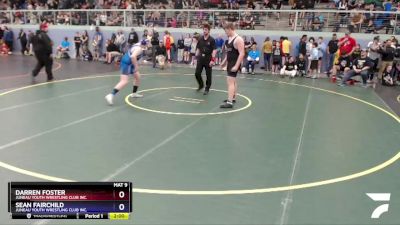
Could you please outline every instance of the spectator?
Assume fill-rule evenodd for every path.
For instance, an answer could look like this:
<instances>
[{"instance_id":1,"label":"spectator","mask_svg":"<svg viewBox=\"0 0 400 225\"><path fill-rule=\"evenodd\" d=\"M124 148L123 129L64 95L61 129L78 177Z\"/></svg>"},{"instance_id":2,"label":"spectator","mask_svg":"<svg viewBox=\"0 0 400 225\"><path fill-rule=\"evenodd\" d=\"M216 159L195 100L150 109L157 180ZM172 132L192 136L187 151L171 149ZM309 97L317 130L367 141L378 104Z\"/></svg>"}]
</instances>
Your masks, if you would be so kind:
<instances>
[{"instance_id":1,"label":"spectator","mask_svg":"<svg viewBox=\"0 0 400 225\"><path fill-rule=\"evenodd\" d=\"M302 55L306 57L306 58L305 58L307 62L307 60L307 35L303 35L298 45L299 46L298 48L299 54L304 54Z\"/></svg>"},{"instance_id":2,"label":"spectator","mask_svg":"<svg viewBox=\"0 0 400 225\"><path fill-rule=\"evenodd\" d=\"M306 64L305 56L304 55L300 53L298 58L296 62L297 68L297 75L302 77L307 75Z\"/></svg>"},{"instance_id":3,"label":"spectator","mask_svg":"<svg viewBox=\"0 0 400 225\"><path fill-rule=\"evenodd\" d=\"M322 69L325 73L326 71L327 70L323 67L326 67L327 63L326 56L326 52L327 46L323 39L323 37L319 37L318 40L318 49L319 53L318 70L318 74L320 74Z\"/></svg>"},{"instance_id":4,"label":"spectator","mask_svg":"<svg viewBox=\"0 0 400 225\"><path fill-rule=\"evenodd\" d=\"M312 44L313 46L310 53L310 60L311 58L310 69L311 73L308 77L313 79L317 79L318 77L317 72L318 68L319 54L318 48L318 44L317 42L313 42Z\"/></svg>"},{"instance_id":5,"label":"spectator","mask_svg":"<svg viewBox=\"0 0 400 225\"><path fill-rule=\"evenodd\" d=\"M271 65L272 47L272 42L271 42L269 37L266 37L266 38L263 44L264 63L264 67L265 71L271 71Z\"/></svg>"},{"instance_id":6,"label":"spectator","mask_svg":"<svg viewBox=\"0 0 400 225\"><path fill-rule=\"evenodd\" d=\"M332 72L332 76L335 77L342 77L343 75L344 74L351 69L351 62L349 57L346 57L340 56L337 62L333 67Z\"/></svg>"},{"instance_id":7,"label":"spectator","mask_svg":"<svg viewBox=\"0 0 400 225\"><path fill-rule=\"evenodd\" d=\"M322 14L318 12L314 18L313 19L311 27L312 31L322 31L322 29L324 26L324 16Z\"/></svg>"},{"instance_id":8,"label":"spectator","mask_svg":"<svg viewBox=\"0 0 400 225\"><path fill-rule=\"evenodd\" d=\"M156 61L157 61L159 65L162 70L165 68L166 57L167 51L166 53L166 49L162 41L160 41L159 44L159 46L157 46L155 54L156 56Z\"/></svg>"},{"instance_id":9,"label":"spectator","mask_svg":"<svg viewBox=\"0 0 400 225\"><path fill-rule=\"evenodd\" d=\"M362 48L361 52L361 56L360 58L355 60L353 63L352 69L348 71L344 74L344 78L342 80L338 85L341 86L346 86L346 82L355 76L360 75L362 79L363 84L362 85L363 87L367 87L367 81L370 69L373 66L371 61L367 56L367 50Z\"/></svg>"},{"instance_id":10,"label":"spectator","mask_svg":"<svg viewBox=\"0 0 400 225\"><path fill-rule=\"evenodd\" d=\"M190 52L192 41L192 37L191 39L190 34L187 34L184 40L184 47L185 45L184 52L184 63L188 64L190 59Z\"/></svg>"},{"instance_id":11,"label":"spectator","mask_svg":"<svg viewBox=\"0 0 400 225\"><path fill-rule=\"evenodd\" d=\"M131 28L131 32L128 35L128 42L129 46L131 46L139 41L139 38L137 32L133 29L135 28Z\"/></svg>"},{"instance_id":12,"label":"spectator","mask_svg":"<svg viewBox=\"0 0 400 225\"><path fill-rule=\"evenodd\" d=\"M360 32L361 30L361 26L364 20L363 15L360 13L354 13L353 17L351 18L351 22L348 28L351 33L356 32Z\"/></svg>"},{"instance_id":13,"label":"spectator","mask_svg":"<svg viewBox=\"0 0 400 225\"><path fill-rule=\"evenodd\" d=\"M105 64L111 64L113 60L116 57L121 55L121 52L119 51L119 47L113 42L109 39L108 38L106 45L106 59L104 63Z\"/></svg>"},{"instance_id":14,"label":"spectator","mask_svg":"<svg viewBox=\"0 0 400 225\"><path fill-rule=\"evenodd\" d=\"M191 62L191 66L193 66L197 64L197 60L196 55L195 56L198 40L199 36L196 32L193 36L191 44L190 52L191 60L192 60Z\"/></svg>"},{"instance_id":15,"label":"spectator","mask_svg":"<svg viewBox=\"0 0 400 225\"><path fill-rule=\"evenodd\" d=\"M350 61L352 62L356 59L360 58L361 54L361 45L359 44L357 44L353 52L350 57Z\"/></svg>"},{"instance_id":16,"label":"spectator","mask_svg":"<svg viewBox=\"0 0 400 225\"><path fill-rule=\"evenodd\" d=\"M287 59L289 58L292 47L292 43L291 42L288 38L289 37L283 37L282 46L282 53L283 51L282 58L282 65L285 64Z\"/></svg>"},{"instance_id":17,"label":"spectator","mask_svg":"<svg viewBox=\"0 0 400 225\"><path fill-rule=\"evenodd\" d=\"M221 53L223 53L222 49L224 45L224 39L222 38L222 34L219 34L218 38L215 39L217 53L216 54L216 65L218 65L222 62L223 58L223 54Z\"/></svg>"},{"instance_id":18,"label":"spectator","mask_svg":"<svg viewBox=\"0 0 400 225\"><path fill-rule=\"evenodd\" d=\"M346 32L345 35L345 37L340 38L338 44L340 52L340 56L345 57L350 57L354 50L356 45L357 44L355 39L351 37L351 33L350 32Z\"/></svg>"},{"instance_id":19,"label":"spectator","mask_svg":"<svg viewBox=\"0 0 400 225\"><path fill-rule=\"evenodd\" d=\"M379 36L375 36L377 37L374 37L373 41L369 42L367 46L369 51L368 52L368 56L371 60L374 65L373 64L373 68L371 68L372 73L370 75L368 82L371 83L373 79L374 72L377 72L377 67L379 62L380 54L378 51L380 47Z\"/></svg>"},{"instance_id":20,"label":"spectator","mask_svg":"<svg viewBox=\"0 0 400 225\"><path fill-rule=\"evenodd\" d=\"M60 58L70 58L67 52L69 51L70 45L69 40L68 42L68 37L65 37L63 41L61 43L57 48L57 56L55 56L59 59Z\"/></svg>"},{"instance_id":21,"label":"spectator","mask_svg":"<svg viewBox=\"0 0 400 225\"><path fill-rule=\"evenodd\" d=\"M81 38L81 44L82 50L83 52L84 48L88 49L89 47L89 36L87 31L85 30L82 35Z\"/></svg>"},{"instance_id":22,"label":"spectator","mask_svg":"<svg viewBox=\"0 0 400 225\"><path fill-rule=\"evenodd\" d=\"M332 72L333 67L335 58L335 54L337 53L338 49L338 42L336 33L335 32L332 36L332 38L329 42L327 48L328 57L328 61L327 74L329 78L331 72Z\"/></svg>"},{"instance_id":23,"label":"spectator","mask_svg":"<svg viewBox=\"0 0 400 225\"><path fill-rule=\"evenodd\" d=\"M391 76L394 83L395 84L399 86L400 84L400 62L396 62L396 64L395 62L391 71Z\"/></svg>"},{"instance_id":24,"label":"spectator","mask_svg":"<svg viewBox=\"0 0 400 225\"><path fill-rule=\"evenodd\" d=\"M11 55L13 50L13 45L14 35L13 31L6 26L3 28L5 28L4 33L4 38L3 36L4 41L7 46L9 51L8 54Z\"/></svg>"},{"instance_id":25,"label":"spectator","mask_svg":"<svg viewBox=\"0 0 400 225\"><path fill-rule=\"evenodd\" d=\"M241 28L244 29L254 29L255 21L254 23L254 18L250 12L251 11L246 11L243 17L242 16L243 20L241 23Z\"/></svg>"},{"instance_id":26,"label":"spectator","mask_svg":"<svg viewBox=\"0 0 400 225\"><path fill-rule=\"evenodd\" d=\"M168 31L165 31L165 34L163 38L163 43L165 43L165 47L167 52L167 58L170 63L171 63L172 60L171 55L172 57L171 50L174 43L174 42L173 38Z\"/></svg>"},{"instance_id":27,"label":"spectator","mask_svg":"<svg viewBox=\"0 0 400 225\"><path fill-rule=\"evenodd\" d=\"M82 59L85 61L92 61L93 59L93 55L89 49L90 48L84 47L82 49Z\"/></svg>"},{"instance_id":28,"label":"spectator","mask_svg":"<svg viewBox=\"0 0 400 225\"><path fill-rule=\"evenodd\" d=\"M76 35L74 37L75 48L76 54L76 59L80 58L81 46L82 42L82 38L79 32L76 32Z\"/></svg>"},{"instance_id":29,"label":"spectator","mask_svg":"<svg viewBox=\"0 0 400 225\"><path fill-rule=\"evenodd\" d=\"M159 45L159 33L153 29L152 34L153 32L151 40L152 52L152 56L153 68L155 68L157 60L156 62L156 51Z\"/></svg>"},{"instance_id":30,"label":"spectator","mask_svg":"<svg viewBox=\"0 0 400 225\"><path fill-rule=\"evenodd\" d=\"M274 46L272 50L273 51L272 60L273 61L272 66L272 74L277 74L278 71L280 66L281 66L281 62L282 56L281 58L282 52L280 46L280 45L279 41L275 41L274 39L273 43L273 47Z\"/></svg>"},{"instance_id":31,"label":"spectator","mask_svg":"<svg viewBox=\"0 0 400 225\"><path fill-rule=\"evenodd\" d=\"M28 54L27 43L28 41L26 33L21 28L19 35L18 34L18 38L20 41L21 47L21 51L22 55L26 55Z\"/></svg>"},{"instance_id":32,"label":"spectator","mask_svg":"<svg viewBox=\"0 0 400 225\"><path fill-rule=\"evenodd\" d=\"M314 49L314 45L315 39L312 37L310 37L309 40L306 45L306 55L309 60L311 60L311 54L313 47ZM311 61L307 61L307 71L311 70L310 69L311 63Z\"/></svg>"},{"instance_id":33,"label":"spectator","mask_svg":"<svg viewBox=\"0 0 400 225\"><path fill-rule=\"evenodd\" d=\"M339 21L335 27L333 31L334 32L338 32L341 27L346 27L347 23L347 13L343 12L341 12L337 15L341 18L337 18ZM340 0L339 4L338 5L338 10L341 11L347 11L348 9L348 4L346 0Z\"/></svg>"},{"instance_id":34,"label":"spectator","mask_svg":"<svg viewBox=\"0 0 400 225\"><path fill-rule=\"evenodd\" d=\"M376 28L375 27L374 21L372 19L368 21L368 26L367 24L366 31L364 32L368 33L372 33L376 34L377 32Z\"/></svg>"},{"instance_id":35,"label":"spectator","mask_svg":"<svg viewBox=\"0 0 400 225\"><path fill-rule=\"evenodd\" d=\"M183 55L185 46L184 45L184 38L183 34L179 40L178 39L177 46L178 50L177 61L179 63L183 62Z\"/></svg>"},{"instance_id":36,"label":"spectator","mask_svg":"<svg viewBox=\"0 0 400 225\"><path fill-rule=\"evenodd\" d=\"M278 10L280 10L282 6L282 0L276 0L276 5L275 9ZM280 18L280 14L278 11L276 14L276 20L279 20Z\"/></svg>"},{"instance_id":37,"label":"spectator","mask_svg":"<svg viewBox=\"0 0 400 225\"><path fill-rule=\"evenodd\" d=\"M100 31L99 27L96 27L96 31L95 34L93 38L93 42L92 43L94 51L94 55L93 59L94 61L98 61L102 54L103 40L103 35Z\"/></svg>"},{"instance_id":38,"label":"spectator","mask_svg":"<svg viewBox=\"0 0 400 225\"><path fill-rule=\"evenodd\" d=\"M254 42L251 47L251 51L249 51L247 59L247 62L246 69L248 73L254 75L255 64L258 64L260 59L260 52L261 51L257 50L257 46Z\"/></svg>"},{"instance_id":39,"label":"spectator","mask_svg":"<svg viewBox=\"0 0 400 225\"><path fill-rule=\"evenodd\" d=\"M395 49L392 46L392 44L390 40L385 41L382 46L381 45L377 52L381 54L381 65L378 74L378 79L382 79L382 77L384 70L388 65L392 65L393 63L395 53Z\"/></svg>"},{"instance_id":40,"label":"spectator","mask_svg":"<svg viewBox=\"0 0 400 225\"><path fill-rule=\"evenodd\" d=\"M0 26L0 40L3 40L5 29L5 27L4 26Z\"/></svg>"},{"instance_id":41,"label":"spectator","mask_svg":"<svg viewBox=\"0 0 400 225\"><path fill-rule=\"evenodd\" d=\"M33 32L29 30L28 33L28 51L27 55L33 56L33 40L34 34Z\"/></svg>"},{"instance_id":42,"label":"spectator","mask_svg":"<svg viewBox=\"0 0 400 225\"><path fill-rule=\"evenodd\" d=\"M115 41L115 45L118 47L119 51L119 52L123 52L125 45L126 42L124 34L122 30L121 30L117 32Z\"/></svg>"},{"instance_id":43,"label":"spectator","mask_svg":"<svg viewBox=\"0 0 400 225\"><path fill-rule=\"evenodd\" d=\"M394 86L396 84L395 81L395 77L393 77L394 72L393 74L392 72L394 69L392 65L387 65L387 66L384 70L382 78L382 85L387 86Z\"/></svg>"},{"instance_id":44,"label":"spectator","mask_svg":"<svg viewBox=\"0 0 400 225\"><path fill-rule=\"evenodd\" d=\"M6 43L2 42L4 41L0 39L0 54L8 55L8 54L10 51Z\"/></svg>"},{"instance_id":45,"label":"spectator","mask_svg":"<svg viewBox=\"0 0 400 225\"><path fill-rule=\"evenodd\" d=\"M282 76L287 75L291 78L295 77L297 73L297 66L295 60L293 56L291 56L288 61L284 64L280 72L281 77Z\"/></svg>"}]
</instances>

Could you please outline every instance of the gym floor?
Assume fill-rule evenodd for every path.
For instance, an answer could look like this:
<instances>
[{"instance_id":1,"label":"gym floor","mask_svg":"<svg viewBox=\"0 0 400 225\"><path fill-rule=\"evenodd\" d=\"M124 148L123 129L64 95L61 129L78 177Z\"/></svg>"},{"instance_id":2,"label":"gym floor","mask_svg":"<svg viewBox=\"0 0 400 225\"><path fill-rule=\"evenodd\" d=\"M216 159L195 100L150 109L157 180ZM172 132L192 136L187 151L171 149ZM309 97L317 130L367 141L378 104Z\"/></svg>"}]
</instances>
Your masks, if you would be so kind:
<instances>
[{"instance_id":1,"label":"gym floor","mask_svg":"<svg viewBox=\"0 0 400 225\"><path fill-rule=\"evenodd\" d=\"M100 63L58 60L54 65L56 82L44 83L46 76L41 73L32 86L29 74L35 63L34 57L11 56L0 58L0 191L1 195L0 224L294 224L400 224L400 218L400 148L399 103L396 98L399 88L365 89L359 86L339 87L324 79L313 80L304 78L289 79L265 74L239 76L239 96L233 110L222 110L218 107L226 97L225 71L214 70L212 90L207 97L197 92L193 68L173 67L163 71L144 66L140 69L143 76L140 88L143 98L132 100L126 97L131 91L131 85L116 95L114 106L108 106L103 98L119 80L118 68L113 65L104 65ZM7 211L7 182L12 181L133 181L133 217L128 221L49 221L45 220L31 221L11 220ZM374 202L365 193L390 193L389 210L378 219L371 219L372 212L385 202Z\"/></svg>"}]
</instances>

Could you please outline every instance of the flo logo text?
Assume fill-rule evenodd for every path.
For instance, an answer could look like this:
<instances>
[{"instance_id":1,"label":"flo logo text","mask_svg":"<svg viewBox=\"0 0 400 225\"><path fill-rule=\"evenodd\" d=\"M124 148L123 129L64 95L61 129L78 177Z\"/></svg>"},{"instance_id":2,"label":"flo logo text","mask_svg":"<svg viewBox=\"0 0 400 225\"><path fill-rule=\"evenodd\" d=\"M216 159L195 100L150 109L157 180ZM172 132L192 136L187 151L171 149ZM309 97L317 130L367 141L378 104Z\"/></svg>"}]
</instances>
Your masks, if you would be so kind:
<instances>
[{"instance_id":1,"label":"flo logo text","mask_svg":"<svg viewBox=\"0 0 400 225\"><path fill-rule=\"evenodd\" d=\"M367 196L376 202L384 203L380 205L372 212L371 217L371 218L376 219L380 218L380 217L383 213L388 212L389 208L389 203L391 194L389 193L366 193Z\"/></svg>"}]
</instances>

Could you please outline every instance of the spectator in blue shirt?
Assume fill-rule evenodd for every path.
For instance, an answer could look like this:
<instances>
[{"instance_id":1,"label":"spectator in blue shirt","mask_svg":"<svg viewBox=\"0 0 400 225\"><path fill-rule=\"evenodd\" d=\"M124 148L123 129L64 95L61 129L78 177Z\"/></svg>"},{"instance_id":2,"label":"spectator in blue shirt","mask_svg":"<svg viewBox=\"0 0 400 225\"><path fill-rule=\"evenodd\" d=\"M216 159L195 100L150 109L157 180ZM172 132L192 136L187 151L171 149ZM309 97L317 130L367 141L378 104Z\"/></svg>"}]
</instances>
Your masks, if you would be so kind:
<instances>
[{"instance_id":1,"label":"spectator in blue shirt","mask_svg":"<svg viewBox=\"0 0 400 225\"><path fill-rule=\"evenodd\" d=\"M255 64L258 64L260 59L260 52L261 51L257 50L257 45L254 43L253 43L247 57L247 62L246 69L248 73L255 74L254 72Z\"/></svg>"},{"instance_id":2,"label":"spectator in blue shirt","mask_svg":"<svg viewBox=\"0 0 400 225\"><path fill-rule=\"evenodd\" d=\"M220 34L216 40L215 41L216 46L217 50L216 58L217 58L216 64L219 65L222 61L223 57L222 59L222 51L223 53L222 49L224 44L224 41L221 34Z\"/></svg>"},{"instance_id":3,"label":"spectator in blue shirt","mask_svg":"<svg viewBox=\"0 0 400 225\"><path fill-rule=\"evenodd\" d=\"M66 58L69 58L69 56L67 56L67 51L69 51L70 45L69 40L68 42L68 37L65 37L63 41L62 41L60 46L57 47L57 58L62 58L60 57L66 56Z\"/></svg>"}]
</instances>

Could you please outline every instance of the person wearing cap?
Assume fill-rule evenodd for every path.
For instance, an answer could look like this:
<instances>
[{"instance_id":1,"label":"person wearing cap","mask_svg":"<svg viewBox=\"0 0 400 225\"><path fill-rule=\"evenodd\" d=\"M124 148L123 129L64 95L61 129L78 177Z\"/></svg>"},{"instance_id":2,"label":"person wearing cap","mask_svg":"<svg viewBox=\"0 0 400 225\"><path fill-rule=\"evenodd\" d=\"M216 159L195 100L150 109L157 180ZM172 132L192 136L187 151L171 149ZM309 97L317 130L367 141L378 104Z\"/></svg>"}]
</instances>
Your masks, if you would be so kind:
<instances>
[{"instance_id":1,"label":"person wearing cap","mask_svg":"<svg viewBox=\"0 0 400 225\"><path fill-rule=\"evenodd\" d=\"M352 69L344 73L344 76L342 80L338 85L341 86L346 86L346 82L355 76L361 76L362 80L362 85L363 87L367 87L367 81L370 71L370 70L373 66L373 62L369 59L367 55L368 53L367 49L362 49L360 58L356 59L352 64Z\"/></svg>"},{"instance_id":2,"label":"person wearing cap","mask_svg":"<svg viewBox=\"0 0 400 225\"><path fill-rule=\"evenodd\" d=\"M138 62L143 54L143 50L146 50L147 42L143 39L140 43L137 39L133 41L133 45L122 57L120 63L120 67L121 73L120 80L111 92L111 93L105 96L106 101L109 105L113 105L113 100L115 95L127 85L129 81L129 76L133 75L134 79L133 86L133 90L129 97L132 98L139 98L144 96L138 93L137 93L140 83L140 76Z\"/></svg>"},{"instance_id":3,"label":"person wearing cap","mask_svg":"<svg viewBox=\"0 0 400 225\"><path fill-rule=\"evenodd\" d=\"M37 62L36 66L32 72L32 79L34 79L38 74L42 68L43 67L45 67L46 72L47 76L47 81L52 81L54 78L52 73L53 57L52 59L53 48L52 50L53 43L49 36L47 34L48 30L48 26L47 22L43 22L40 26L40 28L32 38L33 50L34 51Z\"/></svg>"},{"instance_id":4,"label":"person wearing cap","mask_svg":"<svg viewBox=\"0 0 400 225\"><path fill-rule=\"evenodd\" d=\"M210 24L203 24L203 36L200 37L196 47L196 51L197 63L195 72L195 76L198 84L198 91L202 90L204 86L204 83L201 75L204 67L205 68L207 80L206 81L206 85L204 91L204 95L208 95L212 82L212 67L215 63L216 59L215 60L216 52L216 46L214 38L210 36Z\"/></svg>"}]
</instances>

